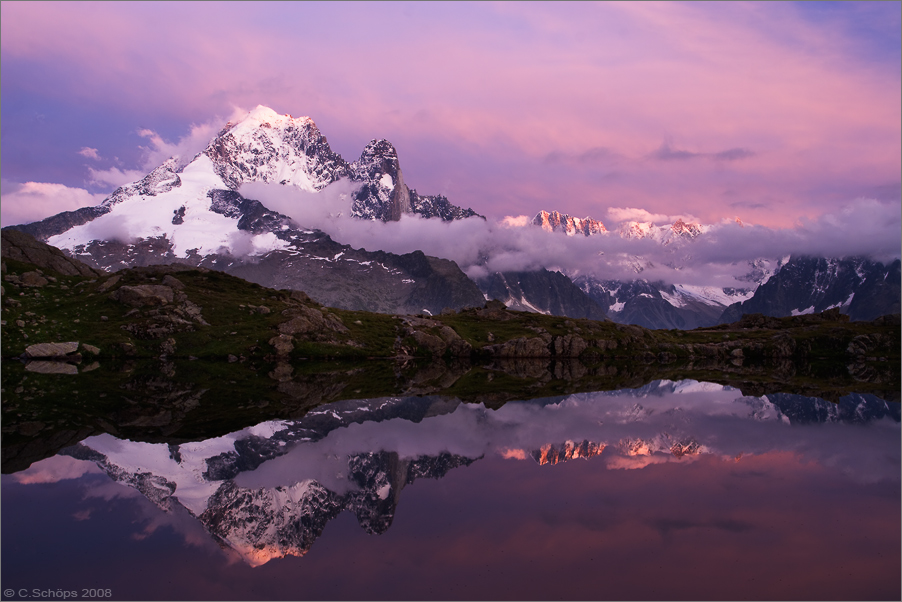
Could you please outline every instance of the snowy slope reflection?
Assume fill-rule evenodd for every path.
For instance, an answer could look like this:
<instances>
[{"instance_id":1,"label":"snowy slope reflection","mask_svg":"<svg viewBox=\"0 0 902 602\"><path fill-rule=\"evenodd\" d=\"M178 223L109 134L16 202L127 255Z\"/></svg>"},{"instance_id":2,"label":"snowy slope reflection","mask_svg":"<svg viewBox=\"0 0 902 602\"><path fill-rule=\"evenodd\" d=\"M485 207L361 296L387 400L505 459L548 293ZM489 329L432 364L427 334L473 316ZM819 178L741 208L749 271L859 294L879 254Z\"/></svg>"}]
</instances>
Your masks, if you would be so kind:
<instances>
[{"instance_id":1,"label":"snowy slope reflection","mask_svg":"<svg viewBox=\"0 0 902 602\"><path fill-rule=\"evenodd\" d=\"M164 511L185 508L215 539L236 551L249 564L257 567L276 557L305 555L328 523L346 509L368 533L384 533L391 525L403 489L418 479L439 477L490 455L548 465L597 455L607 469L634 469L662 463L689 462L706 455L741 463L742 458L775 452L792 454L803 461L841 471L858 483L899 480L899 407L870 396L849 395L838 404L794 395L745 397L737 390L710 383L657 381L641 389L578 394L566 397L510 403L495 411L445 398L389 398L341 402L316 409L300 420L267 422L217 439L179 445L126 442L107 435L91 438L63 453L95 464L115 480L135 488ZM30 473L41 470L41 463L16 476L25 483Z\"/></svg>"}]
</instances>

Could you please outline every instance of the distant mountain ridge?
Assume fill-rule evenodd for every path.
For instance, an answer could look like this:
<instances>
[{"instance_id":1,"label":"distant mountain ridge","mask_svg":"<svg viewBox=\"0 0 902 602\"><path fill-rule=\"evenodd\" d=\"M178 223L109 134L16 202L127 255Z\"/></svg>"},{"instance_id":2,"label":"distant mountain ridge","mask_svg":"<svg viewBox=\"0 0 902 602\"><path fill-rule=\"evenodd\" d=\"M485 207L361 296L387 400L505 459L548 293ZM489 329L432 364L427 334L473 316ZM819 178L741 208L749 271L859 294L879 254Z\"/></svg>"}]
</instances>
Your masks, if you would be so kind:
<instances>
[{"instance_id":1,"label":"distant mountain ridge","mask_svg":"<svg viewBox=\"0 0 902 602\"><path fill-rule=\"evenodd\" d=\"M566 214L562 214L556 211L549 212L542 209L533 219L532 223L543 228L547 231L559 231L569 235L573 235L580 233L586 236L602 233L607 231L603 223L595 220L589 217L583 218L576 218Z\"/></svg>"},{"instance_id":2,"label":"distant mountain ridge","mask_svg":"<svg viewBox=\"0 0 902 602\"><path fill-rule=\"evenodd\" d=\"M606 280L594 275L573 274L572 281L615 322L638 325L654 329L689 329L734 322L746 313L760 313L775 317L816 313L835 307L855 320L869 320L900 311L900 286L899 259L887 266L866 258L820 258L788 256L775 261L761 258L749 262L750 272L737 280L737 286L721 288L649 281L642 278L631 280ZM616 231L616 235L625 238L652 239L665 246L691 250L691 243L711 231L713 227L678 219L673 224L665 225L634 221L624 222ZM580 220L558 212L542 210L531 222L549 232L592 235L612 235L604 226L588 217ZM517 303L527 307L544 292L522 287ZM638 276L644 269L641 257L636 257L634 268ZM590 229L586 224L599 224Z\"/></svg>"},{"instance_id":3,"label":"distant mountain ridge","mask_svg":"<svg viewBox=\"0 0 902 602\"><path fill-rule=\"evenodd\" d=\"M717 323L729 323L737 320L747 313L758 313L775 317L810 314L836 308L854 320L871 320L883 315L900 313L902 273L898 259L887 265L862 257L841 259L801 256L793 257L770 278L757 289L750 299L730 305L725 311Z\"/></svg>"},{"instance_id":4,"label":"distant mountain ridge","mask_svg":"<svg viewBox=\"0 0 902 602\"><path fill-rule=\"evenodd\" d=\"M520 311L529 311L551 315L602 320L608 319L604 309L562 273L543 269L533 271L513 272L497 272L478 280L477 283L488 299L499 299L510 309Z\"/></svg>"}]
</instances>

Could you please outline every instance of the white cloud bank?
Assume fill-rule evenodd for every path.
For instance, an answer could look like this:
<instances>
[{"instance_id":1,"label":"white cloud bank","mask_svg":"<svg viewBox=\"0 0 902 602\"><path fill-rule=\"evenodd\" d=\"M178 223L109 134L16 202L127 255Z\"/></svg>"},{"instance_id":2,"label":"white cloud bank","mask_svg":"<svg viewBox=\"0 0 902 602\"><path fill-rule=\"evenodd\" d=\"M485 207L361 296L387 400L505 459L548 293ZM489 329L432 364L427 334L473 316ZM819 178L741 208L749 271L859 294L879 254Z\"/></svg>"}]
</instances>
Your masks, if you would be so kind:
<instances>
[{"instance_id":1,"label":"white cloud bank","mask_svg":"<svg viewBox=\"0 0 902 602\"><path fill-rule=\"evenodd\" d=\"M340 242L359 248L404 253L420 250L427 254L453 260L473 278L492 272L530 270L542 267L574 273L593 274L604 279L634 279L638 277L665 282L714 286L738 286L736 278L749 272L748 260L759 258L776 259L790 254L835 257L868 256L883 262L900 257L902 218L897 204L859 198L838 212L798 223L795 228L775 229L726 221L715 225L694 241L664 246L650 239L622 239L613 226L608 234L592 236L567 236L532 226L529 216L509 216L496 223L474 218L449 222L406 215L398 222L370 222L347 217L353 188L349 182L341 182L319 193L298 192L278 185L258 184L242 186L240 193L294 219L299 226L321 229ZM682 216L656 216L640 209L616 209L618 217L669 223ZM635 265L644 267L638 276Z\"/></svg>"},{"instance_id":2,"label":"white cloud bank","mask_svg":"<svg viewBox=\"0 0 902 602\"><path fill-rule=\"evenodd\" d=\"M71 211L82 207L98 205L106 198L107 194L93 194L84 189L68 187L63 184L31 182L21 184L3 181L0 190L0 222L5 226L33 222L64 211Z\"/></svg>"}]
</instances>

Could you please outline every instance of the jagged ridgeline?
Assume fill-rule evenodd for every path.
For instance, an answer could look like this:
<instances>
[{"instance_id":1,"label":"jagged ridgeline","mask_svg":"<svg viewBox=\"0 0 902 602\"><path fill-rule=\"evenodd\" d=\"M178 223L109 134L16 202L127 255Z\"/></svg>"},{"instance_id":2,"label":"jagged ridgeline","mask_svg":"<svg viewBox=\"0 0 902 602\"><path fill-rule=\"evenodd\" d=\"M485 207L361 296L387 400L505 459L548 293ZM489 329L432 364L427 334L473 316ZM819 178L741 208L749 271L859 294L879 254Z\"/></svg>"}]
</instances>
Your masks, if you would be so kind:
<instances>
[{"instance_id":1,"label":"jagged ridgeline","mask_svg":"<svg viewBox=\"0 0 902 602\"><path fill-rule=\"evenodd\" d=\"M307 193L307 202L346 180L351 217L390 222L408 214L447 221L479 216L471 209L458 208L442 196L421 195L406 185L395 148L387 140L372 140L356 161L348 162L330 149L328 142L311 119L280 115L261 105L238 123L228 124L197 157L169 159L139 181L119 188L98 206L62 213L35 223L13 227L61 249L94 268L112 272L127 267L178 263L230 272L267 287L299 289L328 306L384 312L439 312L443 309L483 305L484 296L453 262L416 253L403 255L354 249L241 195L237 190L245 183L276 183Z\"/></svg>"}]
</instances>

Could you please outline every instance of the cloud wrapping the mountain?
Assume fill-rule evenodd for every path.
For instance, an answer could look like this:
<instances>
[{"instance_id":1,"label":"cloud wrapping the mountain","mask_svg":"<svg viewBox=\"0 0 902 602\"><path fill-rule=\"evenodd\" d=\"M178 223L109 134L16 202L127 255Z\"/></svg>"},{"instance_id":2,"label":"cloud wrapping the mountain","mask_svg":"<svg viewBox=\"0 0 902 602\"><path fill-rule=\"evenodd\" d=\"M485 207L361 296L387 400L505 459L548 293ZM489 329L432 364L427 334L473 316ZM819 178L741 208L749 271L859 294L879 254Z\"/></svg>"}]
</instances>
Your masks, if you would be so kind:
<instances>
[{"instance_id":1,"label":"cloud wrapping the mountain","mask_svg":"<svg viewBox=\"0 0 902 602\"><path fill-rule=\"evenodd\" d=\"M88 167L89 184L110 190L123 186L142 179L147 173L142 170L123 170L116 167L101 170Z\"/></svg>"},{"instance_id":2,"label":"cloud wrapping the mountain","mask_svg":"<svg viewBox=\"0 0 902 602\"><path fill-rule=\"evenodd\" d=\"M245 184L239 191L248 198L255 198L271 209L289 216L301 227L321 229L341 243L369 250L382 250L402 254L418 250L430 255L454 260L470 277L477 278L496 271L522 271L542 268L562 270L570 274L593 274L602 279L632 280L636 278L674 283L722 286L738 286L736 279L749 273L748 261L758 258L776 259L790 255L811 255L838 257L865 255L884 262L900 256L900 214L897 205L862 198L846 206L840 212L801 222L794 228L776 229L727 221L713 226L695 240L680 240L667 246L651 239L626 239L619 236L616 225L609 225L609 233L592 236L569 236L535 227L526 216L508 217L496 222L473 218L448 222L404 214L399 222L373 222L347 217L354 184L343 180L316 194L272 184ZM668 224L679 216L654 215L638 208L613 208L610 215L625 218L643 218Z\"/></svg>"},{"instance_id":3,"label":"cloud wrapping the mountain","mask_svg":"<svg viewBox=\"0 0 902 602\"><path fill-rule=\"evenodd\" d=\"M174 143L168 142L158 133L149 129L141 129L137 134L148 139L149 145L145 147L140 147L144 152L143 166L146 171L155 168L171 157L179 157L181 164L184 165L205 149L227 122L234 122L247 114L247 110L237 107L233 107L231 115L227 119L217 116L199 124L192 124L188 132Z\"/></svg>"},{"instance_id":4,"label":"cloud wrapping the mountain","mask_svg":"<svg viewBox=\"0 0 902 602\"><path fill-rule=\"evenodd\" d=\"M139 146L142 156L141 169L124 169L115 165L102 170L88 166L88 184L111 191L117 188L140 180L150 171L173 157L177 157L181 165L185 165L206 148L227 121L221 117L215 117L203 123L190 125L188 132L175 142L167 142L158 132L145 128L138 130L137 134L148 141L147 146ZM96 160L101 159L97 149L86 147L77 152L82 156ZM244 116L248 111L235 107L228 121L232 121Z\"/></svg>"}]
</instances>

